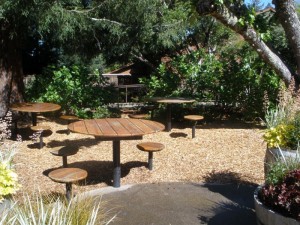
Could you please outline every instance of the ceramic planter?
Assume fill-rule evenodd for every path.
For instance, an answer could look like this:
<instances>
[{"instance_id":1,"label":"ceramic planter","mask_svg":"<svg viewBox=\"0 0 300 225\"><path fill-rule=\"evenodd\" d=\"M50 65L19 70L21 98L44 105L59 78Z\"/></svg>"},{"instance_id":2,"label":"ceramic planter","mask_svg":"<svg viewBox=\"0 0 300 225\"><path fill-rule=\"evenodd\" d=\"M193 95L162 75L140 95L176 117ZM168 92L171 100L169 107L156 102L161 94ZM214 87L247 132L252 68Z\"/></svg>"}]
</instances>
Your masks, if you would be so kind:
<instances>
[{"instance_id":1,"label":"ceramic planter","mask_svg":"<svg viewBox=\"0 0 300 225\"><path fill-rule=\"evenodd\" d=\"M287 217L284 216L278 213L273 211L267 207L262 204L258 198L258 193L261 188L261 186L260 186L255 190L254 194L255 212L256 210L257 224L260 225L300 225L300 221Z\"/></svg>"}]
</instances>

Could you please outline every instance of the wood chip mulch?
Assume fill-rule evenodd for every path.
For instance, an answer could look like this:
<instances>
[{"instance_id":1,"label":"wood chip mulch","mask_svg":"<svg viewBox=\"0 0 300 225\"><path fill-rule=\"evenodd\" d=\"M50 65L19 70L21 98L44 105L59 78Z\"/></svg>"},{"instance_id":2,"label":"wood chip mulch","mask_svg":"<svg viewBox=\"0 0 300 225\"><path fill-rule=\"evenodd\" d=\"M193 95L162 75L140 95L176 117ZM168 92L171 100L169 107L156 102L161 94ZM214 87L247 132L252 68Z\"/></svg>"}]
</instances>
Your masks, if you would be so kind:
<instances>
[{"instance_id":1,"label":"wood chip mulch","mask_svg":"<svg viewBox=\"0 0 300 225\"><path fill-rule=\"evenodd\" d=\"M263 163L266 146L262 138L263 131L262 127L256 126L235 121L214 121L198 125L196 131L196 137L192 139L191 128L188 124L178 128L174 123L171 132L161 132L144 136L143 140L121 141L121 168L122 172L121 185L143 183L172 182L209 182L226 183L231 182L257 184L262 184L264 180L263 169ZM50 180L47 175L51 170L62 166L62 158L52 155L49 151L54 147L71 145L80 149L77 154L68 157L68 163L70 167L77 167L87 170L88 176L85 183L78 185L73 185L74 191L82 192L112 185L113 166L112 161L112 141L100 141L96 137L72 133L68 135L66 130L67 126L65 121L46 117L38 117L39 125L51 126L52 132L45 132L44 141L46 145L42 149L38 149L38 144L34 144L30 137L32 133L28 126L23 126L18 130L24 140L20 143L19 151L15 158L16 170L22 187L21 191L28 193L38 190L43 193L65 193L65 186ZM148 154L139 150L135 146L142 141L162 142L166 147L163 151L154 153L153 172L147 169Z\"/></svg>"}]
</instances>

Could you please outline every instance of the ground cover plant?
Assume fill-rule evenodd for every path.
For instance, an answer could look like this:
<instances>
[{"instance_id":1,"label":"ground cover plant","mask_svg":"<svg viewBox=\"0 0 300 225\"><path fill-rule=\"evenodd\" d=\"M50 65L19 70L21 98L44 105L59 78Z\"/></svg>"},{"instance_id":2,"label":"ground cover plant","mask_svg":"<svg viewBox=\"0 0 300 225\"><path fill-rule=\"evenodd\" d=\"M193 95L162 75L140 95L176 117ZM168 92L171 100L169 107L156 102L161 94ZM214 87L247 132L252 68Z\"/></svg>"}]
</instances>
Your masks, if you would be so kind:
<instances>
[{"instance_id":1,"label":"ground cover plant","mask_svg":"<svg viewBox=\"0 0 300 225\"><path fill-rule=\"evenodd\" d=\"M299 158L292 161L288 158L286 162L276 162L272 165L269 173L266 180L266 184L262 188L258 194L258 196L262 203L271 209L282 214L282 215L293 218L300 221L300 200L299 202L300 194L300 170L299 168L300 164Z\"/></svg>"}]
</instances>

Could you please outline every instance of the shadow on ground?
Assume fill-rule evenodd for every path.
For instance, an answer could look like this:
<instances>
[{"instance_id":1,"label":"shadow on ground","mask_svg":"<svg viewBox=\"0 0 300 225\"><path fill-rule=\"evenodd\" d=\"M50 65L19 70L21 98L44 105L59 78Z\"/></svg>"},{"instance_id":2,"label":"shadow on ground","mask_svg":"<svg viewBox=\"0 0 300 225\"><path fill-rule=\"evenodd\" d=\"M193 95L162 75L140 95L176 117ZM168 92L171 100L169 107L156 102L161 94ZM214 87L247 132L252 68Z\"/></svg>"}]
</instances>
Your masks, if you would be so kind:
<instances>
[{"instance_id":1,"label":"shadow on ground","mask_svg":"<svg viewBox=\"0 0 300 225\"><path fill-rule=\"evenodd\" d=\"M85 181L79 183L79 185L85 186L86 185L93 185L101 183L105 183L109 186L112 186L112 179L113 163L110 161L100 161L93 160L89 161L84 161L76 162L68 164L69 167L71 167L83 169L87 171L88 175L88 176ZM139 167L146 167L148 163L136 161L132 161L122 164L121 163L122 170L121 177L126 177L129 173L131 169ZM58 168L52 168L47 170L46 170L42 173L47 177L49 173ZM57 167L60 168L62 167Z\"/></svg>"},{"instance_id":2,"label":"shadow on ground","mask_svg":"<svg viewBox=\"0 0 300 225\"><path fill-rule=\"evenodd\" d=\"M198 218L201 222L201 224L214 225L255 225L256 223L256 218L254 209L254 205L253 194L255 190L258 185L241 179L239 174L228 171L217 173L213 172L209 174L205 177L206 182L210 182L202 185L195 185L201 187L207 188L212 194L221 195L229 200L217 202L210 210L212 216L208 216L205 214L199 214ZM222 180L227 182L227 184L222 184L210 183L212 182L216 182L220 180L221 177Z\"/></svg>"}]
</instances>

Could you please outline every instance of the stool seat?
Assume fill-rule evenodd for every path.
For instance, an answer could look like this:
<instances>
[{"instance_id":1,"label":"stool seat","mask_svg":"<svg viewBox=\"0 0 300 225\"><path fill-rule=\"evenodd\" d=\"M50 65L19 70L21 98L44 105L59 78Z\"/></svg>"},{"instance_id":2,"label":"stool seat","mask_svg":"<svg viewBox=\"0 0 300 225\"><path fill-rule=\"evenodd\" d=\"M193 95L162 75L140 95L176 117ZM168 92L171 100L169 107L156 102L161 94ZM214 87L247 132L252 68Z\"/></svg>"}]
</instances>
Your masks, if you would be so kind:
<instances>
[{"instance_id":1,"label":"stool seat","mask_svg":"<svg viewBox=\"0 0 300 225\"><path fill-rule=\"evenodd\" d=\"M148 118L148 114L129 114L128 116L129 118L140 119L144 119Z\"/></svg>"},{"instance_id":2,"label":"stool seat","mask_svg":"<svg viewBox=\"0 0 300 225\"><path fill-rule=\"evenodd\" d=\"M37 132L40 131L51 130L51 127L49 126L38 125L36 126L31 126L30 129Z\"/></svg>"},{"instance_id":3,"label":"stool seat","mask_svg":"<svg viewBox=\"0 0 300 225\"><path fill-rule=\"evenodd\" d=\"M204 119L204 117L200 115L188 115L184 116L184 120L185 119L195 122L194 123L192 127L192 138L195 138L195 133L197 122Z\"/></svg>"},{"instance_id":4,"label":"stool seat","mask_svg":"<svg viewBox=\"0 0 300 225\"><path fill-rule=\"evenodd\" d=\"M50 153L56 156L69 156L74 155L80 150L77 148L72 147L74 146L62 146L64 147L59 146L61 147L56 147L51 150Z\"/></svg>"},{"instance_id":5,"label":"stool seat","mask_svg":"<svg viewBox=\"0 0 300 225\"><path fill-rule=\"evenodd\" d=\"M80 119L76 116L74 115L62 115L61 114L60 119L66 120L68 124L68 125L72 122ZM70 134L70 130L67 130L67 134L69 135Z\"/></svg>"},{"instance_id":6,"label":"stool seat","mask_svg":"<svg viewBox=\"0 0 300 225\"><path fill-rule=\"evenodd\" d=\"M68 167L67 158L67 156L76 155L79 150L78 148L71 146L64 146L62 147L56 147L51 150L50 153L56 156L61 156L63 161L63 167Z\"/></svg>"},{"instance_id":7,"label":"stool seat","mask_svg":"<svg viewBox=\"0 0 300 225\"><path fill-rule=\"evenodd\" d=\"M87 175L87 171L77 168L61 168L51 171L48 175L48 177L52 180L59 183L65 183L66 187L66 197L69 202L73 194L72 191L72 183L75 183L80 181L86 179Z\"/></svg>"},{"instance_id":8,"label":"stool seat","mask_svg":"<svg viewBox=\"0 0 300 225\"><path fill-rule=\"evenodd\" d=\"M87 177L87 171L84 170L79 168L60 168L52 171L48 174L49 178L54 181L60 183L74 183L83 180Z\"/></svg>"},{"instance_id":9,"label":"stool seat","mask_svg":"<svg viewBox=\"0 0 300 225\"><path fill-rule=\"evenodd\" d=\"M61 119L71 121L80 119L76 116L74 115L64 115L60 116Z\"/></svg>"},{"instance_id":10,"label":"stool seat","mask_svg":"<svg viewBox=\"0 0 300 225\"><path fill-rule=\"evenodd\" d=\"M197 121L202 120L205 118L203 116L199 115L188 115L184 116L184 120L185 119L193 121Z\"/></svg>"},{"instance_id":11,"label":"stool seat","mask_svg":"<svg viewBox=\"0 0 300 225\"><path fill-rule=\"evenodd\" d=\"M29 128L35 132L41 132L39 138L40 139L39 146L40 149L43 148L43 137L42 132L46 130L51 130L51 127L49 126L38 125L36 126L32 126Z\"/></svg>"},{"instance_id":12,"label":"stool seat","mask_svg":"<svg viewBox=\"0 0 300 225\"><path fill-rule=\"evenodd\" d=\"M164 145L160 143L152 142L145 142L137 144L137 148L142 151L151 152L162 151L160 150L164 149Z\"/></svg>"},{"instance_id":13,"label":"stool seat","mask_svg":"<svg viewBox=\"0 0 300 225\"><path fill-rule=\"evenodd\" d=\"M148 152L148 169L151 170L153 169L153 153L159 151L161 151L165 146L163 144L154 142L145 142L137 144L137 148L142 151Z\"/></svg>"}]
</instances>

